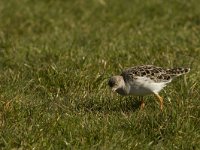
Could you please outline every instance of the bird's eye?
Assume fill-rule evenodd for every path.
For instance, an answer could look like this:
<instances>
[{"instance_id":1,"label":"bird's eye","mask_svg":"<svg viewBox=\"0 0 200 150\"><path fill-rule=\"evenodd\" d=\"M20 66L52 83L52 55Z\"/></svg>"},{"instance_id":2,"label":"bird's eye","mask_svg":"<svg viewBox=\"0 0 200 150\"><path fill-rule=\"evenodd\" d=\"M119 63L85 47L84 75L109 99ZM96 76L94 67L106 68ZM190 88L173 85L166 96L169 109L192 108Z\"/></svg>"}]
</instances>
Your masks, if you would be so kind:
<instances>
[{"instance_id":1,"label":"bird's eye","mask_svg":"<svg viewBox=\"0 0 200 150\"><path fill-rule=\"evenodd\" d=\"M113 80L109 80L108 85L111 87L115 86L116 84Z\"/></svg>"}]
</instances>

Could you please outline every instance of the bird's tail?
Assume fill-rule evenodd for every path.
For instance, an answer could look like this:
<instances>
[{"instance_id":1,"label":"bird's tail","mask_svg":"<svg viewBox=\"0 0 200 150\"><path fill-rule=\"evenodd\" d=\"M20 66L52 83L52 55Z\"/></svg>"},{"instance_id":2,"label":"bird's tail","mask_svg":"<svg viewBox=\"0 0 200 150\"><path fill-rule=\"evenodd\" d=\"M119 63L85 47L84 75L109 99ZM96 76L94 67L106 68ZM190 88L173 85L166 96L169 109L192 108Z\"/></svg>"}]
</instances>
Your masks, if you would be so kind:
<instances>
[{"instance_id":1,"label":"bird's tail","mask_svg":"<svg viewBox=\"0 0 200 150\"><path fill-rule=\"evenodd\" d=\"M171 75L175 77L178 76L188 73L190 70L190 68L184 68L178 67L180 68L167 69L166 72Z\"/></svg>"}]
</instances>

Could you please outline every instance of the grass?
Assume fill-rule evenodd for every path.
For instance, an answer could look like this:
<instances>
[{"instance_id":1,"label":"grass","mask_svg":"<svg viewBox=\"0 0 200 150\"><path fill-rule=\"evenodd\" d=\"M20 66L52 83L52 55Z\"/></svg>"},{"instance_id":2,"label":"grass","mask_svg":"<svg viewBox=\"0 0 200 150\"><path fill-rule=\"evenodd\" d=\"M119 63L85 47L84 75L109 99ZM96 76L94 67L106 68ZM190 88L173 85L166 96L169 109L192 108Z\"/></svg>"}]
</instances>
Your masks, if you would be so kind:
<instances>
[{"instance_id":1,"label":"grass","mask_svg":"<svg viewBox=\"0 0 200 150\"><path fill-rule=\"evenodd\" d=\"M35 1L28 0L12 1L0 0L0 7L0 136L0 149L7 149L200 149L200 107L199 103L200 97L200 89L199 85L200 75L200 36L199 32L200 26L200 5L198 0L188 1L184 0L168 1L154 0L148 1L99 0L55 1L51 0ZM191 67L191 72L185 76L179 77L160 93L165 99L164 111L160 113L159 106L151 95L145 98L146 104L144 111L138 110L138 97L123 97L111 92L107 85L107 80L111 75L119 74L123 68L142 64L152 64L165 67L174 67L178 66Z\"/></svg>"}]
</instances>

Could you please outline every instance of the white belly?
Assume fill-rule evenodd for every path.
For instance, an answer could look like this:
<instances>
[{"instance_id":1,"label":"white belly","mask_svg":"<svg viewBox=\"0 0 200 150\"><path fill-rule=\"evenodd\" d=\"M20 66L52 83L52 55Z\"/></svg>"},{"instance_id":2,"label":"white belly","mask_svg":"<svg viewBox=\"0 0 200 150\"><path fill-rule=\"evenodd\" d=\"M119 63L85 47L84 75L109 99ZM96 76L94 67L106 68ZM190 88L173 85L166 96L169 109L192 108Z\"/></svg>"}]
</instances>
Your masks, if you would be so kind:
<instances>
[{"instance_id":1,"label":"white belly","mask_svg":"<svg viewBox=\"0 0 200 150\"><path fill-rule=\"evenodd\" d=\"M134 95L143 96L141 95L146 95L150 94L157 93L163 89L166 85L169 82L157 82L157 83L150 79L145 77L141 77L137 79L134 82L128 83L127 82L127 86L129 90L128 90L129 92L127 93Z\"/></svg>"}]
</instances>

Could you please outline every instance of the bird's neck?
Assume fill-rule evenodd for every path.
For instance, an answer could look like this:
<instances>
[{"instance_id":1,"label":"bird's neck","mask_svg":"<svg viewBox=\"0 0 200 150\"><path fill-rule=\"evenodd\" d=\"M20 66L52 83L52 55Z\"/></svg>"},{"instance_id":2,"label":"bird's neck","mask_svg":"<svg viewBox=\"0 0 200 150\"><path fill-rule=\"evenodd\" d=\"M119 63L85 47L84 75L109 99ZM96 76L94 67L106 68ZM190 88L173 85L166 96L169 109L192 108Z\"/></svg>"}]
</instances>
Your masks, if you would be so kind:
<instances>
[{"instance_id":1,"label":"bird's neck","mask_svg":"<svg viewBox=\"0 0 200 150\"><path fill-rule=\"evenodd\" d=\"M121 87L116 90L117 93L121 95L128 95L129 93L129 88L130 90L129 86L124 83Z\"/></svg>"}]
</instances>

